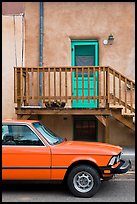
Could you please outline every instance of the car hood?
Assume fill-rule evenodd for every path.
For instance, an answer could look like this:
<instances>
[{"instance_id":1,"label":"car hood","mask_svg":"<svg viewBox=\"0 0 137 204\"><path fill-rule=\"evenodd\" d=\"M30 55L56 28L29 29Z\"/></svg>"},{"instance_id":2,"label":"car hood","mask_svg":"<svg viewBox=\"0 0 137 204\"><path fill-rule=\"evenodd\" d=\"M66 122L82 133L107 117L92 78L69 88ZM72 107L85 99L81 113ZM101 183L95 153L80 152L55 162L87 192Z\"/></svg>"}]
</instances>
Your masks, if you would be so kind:
<instances>
[{"instance_id":1,"label":"car hood","mask_svg":"<svg viewBox=\"0 0 137 204\"><path fill-rule=\"evenodd\" d=\"M52 146L51 149L53 154L88 154L105 155L115 155L119 154L122 150L123 149L119 146L117 146L109 144L98 142L92 142L74 141L63 141L65 142Z\"/></svg>"}]
</instances>

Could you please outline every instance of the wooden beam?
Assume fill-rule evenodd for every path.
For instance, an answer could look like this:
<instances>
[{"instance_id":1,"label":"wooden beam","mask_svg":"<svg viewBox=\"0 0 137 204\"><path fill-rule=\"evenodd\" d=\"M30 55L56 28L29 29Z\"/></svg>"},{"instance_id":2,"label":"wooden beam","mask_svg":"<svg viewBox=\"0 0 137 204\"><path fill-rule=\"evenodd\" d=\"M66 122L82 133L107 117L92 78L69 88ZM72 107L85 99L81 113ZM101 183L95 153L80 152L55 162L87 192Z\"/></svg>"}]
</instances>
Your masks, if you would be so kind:
<instances>
[{"instance_id":1,"label":"wooden beam","mask_svg":"<svg viewBox=\"0 0 137 204\"><path fill-rule=\"evenodd\" d=\"M96 117L106 128L106 118L104 116L100 115L96 115Z\"/></svg>"},{"instance_id":2,"label":"wooden beam","mask_svg":"<svg viewBox=\"0 0 137 204\"><path fill-rule=\"evenodd\" d=\"M135 124L133 123L134 122L126 118L126 115L125 117L119 113L118 113L114 110L111 111L114 118L122 123L126 126L134 131L135 131Z\"/></svg>"},{"instance_id":3,"label":"wooden beam","mask_svg":"<svg viewBox=\"0 0 137 204\"><path fill-rule=\"evenodd\" d=\"M40 108L36 107L31 106L33 107L24 107L17 109L19 108L15 108L16 110L16 114L27 115L38 115L36 114L41 115L111 115L111 110L103 108L95 109L80 109L64 108L59 108L49 109L38 107Z\"/></svg>"},{"instance_id":4,"label":"wooden beam","mask_svg":"<svg viewBox=\"0 0 137 204\"><path fill-rule=\"evenodd\" d=\"M29 119L31 115L17 115L17 119L25 120Z\"/></svg>"}]
</instances>

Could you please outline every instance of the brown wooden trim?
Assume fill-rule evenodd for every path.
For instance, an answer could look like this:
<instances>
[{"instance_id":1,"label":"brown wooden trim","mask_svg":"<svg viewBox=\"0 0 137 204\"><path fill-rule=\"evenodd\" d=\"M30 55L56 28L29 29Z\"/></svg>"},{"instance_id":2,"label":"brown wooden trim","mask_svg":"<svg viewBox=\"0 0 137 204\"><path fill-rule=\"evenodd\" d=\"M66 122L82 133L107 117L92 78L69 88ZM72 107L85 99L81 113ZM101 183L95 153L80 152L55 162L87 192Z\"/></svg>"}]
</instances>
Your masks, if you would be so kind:
<instances>
[{"instance_id":1,"label":"brown wooden trim","mask_svg":"<svg viewBox=\"0 0 137 204\"><path fill-rule=\"evenodd\" d=\"M48 68L48 90L49 90L48 94L48 98L49 102L51 101L50 94L50 68Z\"/></svg>"},{"instance_id":2,"label":"brown wooden trim","mask_svg":"<svg viewBox=\"0 0 137 204\"><path fill-rule=\"evenodd\" d=\"M45 86L46 88L45 81L45 75L44 68L42 73L43 75L43 87L42 85L43 89L42 87L43 93L43 100L45 100L45 93L46 95L45 90Z\"/></svg>"},{"instance_id":3,"label":"brown wooden trim","mask_svg":"<svg viewBox=\"0 0 137 204\"><path fill-rule=\"evenodd\" d=\"M104 116L100 115L96 115L96 117L106 128L106 118Z\"/></svg>"},{"instance_id":4,"label":"brown wooden trim","mask_svg":"<svg viewBox=\"0 0 137 204\"><path fill-rule=\"evenodd\" d=\"M61 77L61 68L59 68L59 84L60 84L59 88L60 100L61 102L61 86L62 88L61 84L61 80L62 82Z\"/></svg>"},{"instance_id":5,"label":"brown wooden trim","mask_svg":"<svg viewBox=\"0 0 137 204\"><path fill-rule=\"evenodd\" d=\"M105 132L105 142L108 143L109 143L109 116L104 116L106 117L106 121Z\"/></svg>"},{"instance_id":6,"label":"brown wooden trim","mask_svg":"<svg viewBox=\"0 0 137 204\"><path fill-rule=\"evenodd\" d=\"M41 108L31 107L25 108L27 107L24 107L17 109L16 107L15 111L16 109L16 114L23 115L23 114L28 115L38 115L36 114L43 115L56 115L54 114L59 115L111 115L111 111L112 110L103 108L95 109L75 109L67 108L69 109L64 108L60 109L62 108L51 109Z\"/></svg>"},{"instance_id":7,"label":"brown wooden trim","mask_svg":"<svg viewBox=\"0 0 137 204\"><path fill-rule=\"evenodd\" d=\"M32 101L34 98L34 69L32 67L31 71L32 79Z\"/></svg>"},{"instance_id":8,"label":"brown wooden trim","mask_svg":"<svg viewBox=\"0 0 137 204\"><path fill-rule=\"evenodd\" d=\"M29 103L29 77L28 74L29 76L28 69L28 68L26 68L26 105L30 104Z\"/></svg>"},{"instance_id":9,"label":"brown wooden trim","mask_svg":"<svg viewBox=\"0 0 137 204\"><path fill-rule=\"evenodd\" d=\"M119 105L121 105L121 75L119 73Z\"/></svg>"},{"instance_id":10,"label":"brown wooden trim","mask_svg":"<svg viewBox=\"0 0 137 204\"><path fill-rule=\"evenodd\" d=\"M65 100L67 103L67 67L65 70Z\"/></svg>"},{"instance_id":11,"label":"brown wooden trim","mask_svg":"<svg viewBox=\"0 0 137 204\"><path fill-rule=\"evenodd\" d=\"M78 68L76 68L76 100L78 103Z\"/></svg>"}]
</instances>

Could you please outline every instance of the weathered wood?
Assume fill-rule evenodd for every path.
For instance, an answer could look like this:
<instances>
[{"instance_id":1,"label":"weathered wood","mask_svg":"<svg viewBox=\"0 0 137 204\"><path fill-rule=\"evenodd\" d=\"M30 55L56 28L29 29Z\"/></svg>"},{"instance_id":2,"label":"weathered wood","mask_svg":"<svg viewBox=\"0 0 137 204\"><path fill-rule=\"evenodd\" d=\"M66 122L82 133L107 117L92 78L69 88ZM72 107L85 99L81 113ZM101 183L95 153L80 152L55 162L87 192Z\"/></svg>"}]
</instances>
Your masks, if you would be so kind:
<instances>
[{"instance_id":1,"label":"weathered wood","mask_svg":"<svg viewBox=\"0 0 137 204\"><path fill-rule=\"evenodd\" d=\"M71 94L71 104L72 102L73 92L72 85L73 81L72 83L72 75L73 71L72 66L70 72L71 70L71 77L70 75L71 79L71 86L70 84L71 88L70 92Z\"/></svg>"},{"instance_id":2,"label":"weathered wood","mask_svg":"<svg viewBox=\"0 0 137 204\"><path fill-rule=\"evenodd\" d=\"M40 82L39 84L40 80L40 71L38 67L37 74L37 86L38 84L37 89L37 95L39 100L40 95L40 91L39 86L40 88Z\"/></svg>"},{"instance_id":3,"label":"weathered wood","mask_svg":"<svg viewBox=\"0 0 137 204\"><path fill-rule=\"evenodd\" d=\"M103 79L104 87L103 85L104 89L104 98L106 95L106 80L105 71L105 67L103 67ZM104 99L104 105L106 102L105 97Z\"/></svg>"},{"instance_id":4,"label":"weathered wood","mask_svg":"<svg viewBox=\"0 0 137 204\"><path fill-rule=\"evenodd\" d=\"M130 100L131 110L131 114L133 111L133 84L134 83L130 82Z\"/></svg>"},{"instance_id":5,"label":"weathered wood","mask_svg":"<svg viewBox=\"0 0 137 204\"><path fill-rule=\"evenodd\" d=\"M98 87L100 88L98 88L99 94L99 103L101 103L101 68L99 66L98 75L99 83L98 81L99 85Z\"/></svg>"},{"instance_id":6,"label":"weathered wood","mask_svg":"<svg viewBox=\"0 0 137 204\"><path fill-rule=\"evenodd\" d=\"M109 143L109 116L104 116L106 117L106 121L105 132L105 142L108 143Z\"/></svg>"},{"instance_id":7,"label":"weathered wood","mask_svg":"<svg viewBox=\"0 0 137 204\"><path fill-rule=\"evenodd\" d=\"M29 78L28 74L29 76L28 72L28 68L26 68L26 105L30 104L29 103L29 98L28 100L29 94Z\"/></svg>"},{"instance_id":8,"label":"weathered wood","mask_svg":"<svg viewBox=\"0 0 137 204\"><path fill-rule=\"evenodd\" d=\"M48 97L49 103L51 101L50 94L50 68L48 68L48 91L49 89L48 93Z\"/></svg>"},{"instance_id":9,"label":"weathered wood","mask_svg":"<svg viewBox=\"0 0 137 204\"><path fill-rule=\"evenodd\" d=\"M54 67L54 99L56 102L56 69Z\"/></svg>"},{"instance_id":10,"label":"weathered wood","mask_svg":"<svg viewBox=\"0 0 137 204\"><path fill-rule=\"evenodd\" d=\"M128 119L127 119L119 113L116 111L112 109L111 111L114 118L125 125L126 126L134 131L135 131L135 124L133 123L133 119L132 121Z\"/></svg>"},{"instance_id":11,"label":"weathered wood","mask_svg":"<svg viewBox=\"0 0 137 204\"><path fill-rule=\"evenodd\" d=\"M84 100L88 100L88 103L91 100L99 100L100 106L101 108L101 103L103 100L103 106L109 107L110 97L114 100L113 103L114 105L117 102L122 105L127 109L127 113L130 112L135 112L134 104L133 99L134 101L134 95L135 83L131 80L124 76L120 74L115 70L109 67L101 66L67 66L63 67L15 67L14 70L14 101L17 102L17 106L20 108L24 100L24 105L30 105L30 103L36 103L40 98L43 102L47 101L50 103L51 99L53 101L60 100L60 102L71 100L71 102L75 99L76 101L81 100L84 102ZM43 78L43 85L42 87L43 93L40 97L39 93L39 74L42 72ZM78 73L82 71L82 94L80 97L78 90L79 86L78 82L79 78ZM92 98L90 95L90 75L91 71L93 73L93 77L94 87L93 94ZM72 83L73 85L72 76L74 72L75 74L76 96L73 96L72 90ZM87 91L89 95L85 96L84 72L87 73L87 81L88 89ZM119 81L119 98L116 97L116 77ZM96 72L98 72L98 80L99 78L98 87L98 96L96 96ZM130 101L127 101L127 84L132 87L128 96L130 97ZM110 79L111 75L114 79L112 84L110 84ZM111 85L113 94L111 97L110 89ZM65 81L65 85L63 88L61 83ZM59 79L57 82L57 72L59 75ZM121 83L121 81L124 82L124 89ZM44 92L47 85L47 94ZM62 96L62 92L65 91L65 95ZM70 87L68 87L68 82L71 83ZM122 92L124 95L124 101L122 96ZM52 80L54 80L52 86L51 84ZM24 81L26 85L24 89ZM47 73L46 77L45 79L45 73ZM38 89L38 91L35 90L35 88ZM37 81L36 79L37 76Z\"/></svg>"},{"instance_id":12,"label":"weathered wood","mask_svg":"<svg viewBox=\"0 0 137 204\"><path fill-rule=\"evenodd\" d=\"M116 103L116 98L115 100L116 95L116 91L114 90L116 90L115 81L115 71L113 71L113 95L114 99L113 97L114 102L113 100L114 106Z\"/></svg>"},{"instance_id":13,"label":"weathered wood","mask_svg":"<svg viewBox=\"0 0 137 204\"><path fill-rule=\"evenodd\" d=\"M65 70L65 100L67 103L67 67Z\"/></svg>"},{"instance_id":14,"label":"weathered wood","mask_svg":"<svg viewBox=\"0 0 137 204\"><path fill-rule=\"evenodd\" d=\"M89 99L90 93L90 70L88 66L88 102L90 102L90 97Z\"/></svg>"},{"instance_id":15,"label":"weathered wood","mask_svg":"<svg viewBox=\"0 0 137 204\"><path fill-rule=\"evenodd\" d=\"M78 68L76 68L76 100L78 103ZM73 98L74 98L74 97L73 96Z\"/></svg>"},{"instance_id":16,"label":"weathered wood","mask_svg":"<svg viewBox=\"0 0 137 204\"><path fill-rule=\"evenodd\" d=\"M26 120L30 118L31 116L31 114L25 115L20 115L22 114L19 115L18 113L17 118L17 119Z\"/></svg>"},{"instance_id":17,"label":"weathered wood","mask_svg":"<svg viewBox=\"0 0 137 204\"><path fill-rule=\"evenodd\" d=\"M61 86L62 88L61 83L61 79L62 81L61 74L61 67L59 70L59 88L60 100L61 102Z\"/></svg>"},{"instance_id":18,"label":"weathered wood","mask_svg":"<svg viewBox=\"0 0 137 204\"><path fill-rule=\"evenodd\" d=\"M82 66L82 103L84 103L84 68Z\"/></svg>"},{"instance_id":19,"label":"weathered wood","mask_svg":"<svg viewBox=\"0 0 137 204\"><path fill-rule=\"evenodd\" d=\"M106 128L106 118L105 117L101 115L100 117L100 115L96 115L96 117Z\"/></svg>"},{"instance_id":20,"label":"weathered wood","mask_svg":"<svg viewBox=\"0 0 137 204\"><path fill-rule=\"evenodd\" d=\"M125 114L127 111L127 79L125 77Z\"/></svg>"},{"instance_id":21,"label":"weathered wood","mask_svg":"<svg viewBox=\"0 0 137 204\"><path fill-rule=\"evenodd\" d=\"M20 90L21 88L20 92L21 100L20 98L21 102L21 106L23 102L23 72L21 67L20 78Z\"/></svg>"},{"instance_id":22,"label":"weathered wood","mask_svg":"<svg viewBox=\"0 0 137 204\"><path fill-rule=\"evenodd\" d=\"M32 67L31 71L32 77L32 100L34 100L34 69Z\"/></svg>"},{"instance_id":23,"label":"weathered wood","mask_svg":"<svg viewBox=\"0 0 137 204\"><path fill-rule=\"evenodd\" d=\"M42 87L43 93L43 102L45 99L45 93L46 95L45 90L45 72L43 68L43 83Z\"/></svg>"},{"instance_id":24,"label":"weathered wood","mask_svg":"<svg viewBox=\"0 0 137 204\"><path fill-rule=\"evenodd\" d=\"M17 88L18 90L17 81L17 68L14 68L14 103L17 103Z\"/></svg>"},{"instance_id":25,"label":"weathered wood","mask_svg":"<svg viewBox=\"0 0 137 204\"><path fill-rule=\"evenodd\" d=\"M95 103L96 90L96 74L95 67L93 68L93 72L94 84L94 101Z\"/></svg>"},{"instance_id":26,"label":"weathered wood","mask_svg":"<svg viewBox=\"0 0 137 204\"><path fill-rule=\"evenodd\" d=\"M111 115L111 111L112 110L103 108L95 109L77 109L67 108L69 109L65 108L57 108L53 109L55 108L50 109L38 107L28 106L30 107L25 106L27 107L17 108L16 109L16 114L21 115L31 115L29 114L34 115L55 115L53 114L62 115Z\"/></svg>"},{"instance_id":27,"label":"weathered wood","mask_svg":"<svg viewBox=\"0 0 137 204\"><path fill-rule=\"evenodd\" d=\"M121 75L119 73L119 105L121 105Z\"/></svg>"}]
</instances>

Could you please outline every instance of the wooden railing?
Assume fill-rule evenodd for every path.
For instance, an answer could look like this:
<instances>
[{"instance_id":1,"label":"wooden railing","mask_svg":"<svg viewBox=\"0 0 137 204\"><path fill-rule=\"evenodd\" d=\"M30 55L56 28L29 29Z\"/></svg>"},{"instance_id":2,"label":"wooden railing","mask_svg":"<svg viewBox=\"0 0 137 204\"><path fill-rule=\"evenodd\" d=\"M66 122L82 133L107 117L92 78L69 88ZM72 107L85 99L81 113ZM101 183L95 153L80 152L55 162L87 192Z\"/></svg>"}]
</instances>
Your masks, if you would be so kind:
<instances>
[{"instance_id":1,"label":"wooden railing","mask_svg":"<svg viewBox=\"0 0 137 204\"><path fill-rule=\"evenodd\" d=\"M109 107L110 103L115 105L117 104L121 105L125 107L125 112L130 111L131 113L135 112L134 102L135 98L135 83L120 73L110 67L102 66L75 66L71 67L14 67L14 101L18 107L25 106L39 105L40 100L44 106L47 101L49 103L54 101L63 102L71 106L73 100L82 100L83 103L85 99L89 101L91 100L98 101L98 108L103 107ZM81 93L79 93L79 76L81 80ZM86 95L84 90L86 85L87 90ZM85 86L85 76L87 81ZM92 77L92 85L90 81ZM75 84L75 92L74 89L74 82Z\"/></svg>"}]
</instances>

